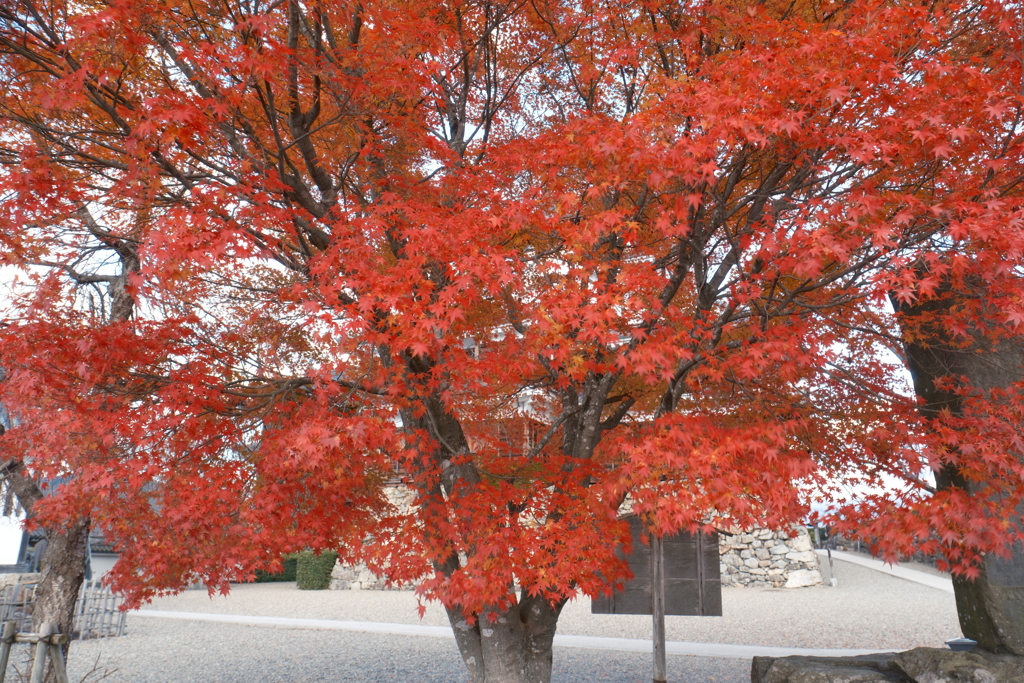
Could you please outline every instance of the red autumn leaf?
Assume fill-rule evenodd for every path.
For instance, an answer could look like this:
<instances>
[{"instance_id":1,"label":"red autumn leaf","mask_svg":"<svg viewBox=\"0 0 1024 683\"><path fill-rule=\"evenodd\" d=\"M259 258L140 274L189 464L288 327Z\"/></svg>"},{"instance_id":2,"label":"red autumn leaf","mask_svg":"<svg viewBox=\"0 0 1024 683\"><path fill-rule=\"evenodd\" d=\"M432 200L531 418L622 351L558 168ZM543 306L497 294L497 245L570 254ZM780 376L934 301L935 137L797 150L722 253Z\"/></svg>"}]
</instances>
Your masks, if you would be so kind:
<instances>
[{"instance_id":1,"label":"red autumn leaf","mask_svg":"<svg viewBox=\"0 0 1024 683\"><path fill-rule=\"evenodd\" d=\"M1016 342L1024 248L1023 149L1006 136L1021 69L1013 36L997 29L1011 10L988 5L983 19L913 5L847 2L840 22L771 2L749 9L709 0L685 13L637 11L632 3L521 3L497 13L478 3L281 3L249 16L246 3L194 3L185 14L154 0L103 6L53 0L42 13L26 0L11 0L0 10L3 146L0 180L0 259L20 273L0 326L0 401L19 421L0 440L4 461L20 462L37 479L63 481L31 514L43 525L87 519L121 549L112 582L136 601L201 580L218 591L298 548L332 549L438 601L472 634L505 615L554 628L559 606L577 593L600 595L630 575L618 554L627 534L617 516L629 505L660 533L718 525L784 527L807 517L812 499L833 504L836 528L865 536L888 559L928 547L964 575L1021 533L1024 486L1017 431L1024 409L1014 378L995 388L955 371L932 379L943 401L917 400L892 352L939 347L964 353ZM417 501L409 511L388 503L385 481L405 480ZM953 473L962 486L935 487L924 467ZM905 50L907 35L926 36L928 50Z\"/></svg>"}]
</instances>

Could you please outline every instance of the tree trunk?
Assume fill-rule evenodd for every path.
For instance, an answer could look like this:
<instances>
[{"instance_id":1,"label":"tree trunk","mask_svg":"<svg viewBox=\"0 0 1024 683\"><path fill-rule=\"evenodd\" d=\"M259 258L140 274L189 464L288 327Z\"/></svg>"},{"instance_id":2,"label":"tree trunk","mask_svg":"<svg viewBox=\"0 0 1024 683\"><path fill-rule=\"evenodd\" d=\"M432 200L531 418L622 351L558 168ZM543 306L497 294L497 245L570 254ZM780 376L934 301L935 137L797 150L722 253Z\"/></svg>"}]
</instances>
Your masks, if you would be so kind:
<instances>
[{"instance_id":1,"label":"tree trunk","mask_svg":"<svg viewBox=\"0 0 1024 683\"><path fill-rule=\"evenodd\" d=\"M980 577L972 580L954 576L953 581L959 618L963 635L978 642L981 647L994 652L1024 655L1024 554L1018 545L1008 560L992 556L986 557Z\"/></svg>"},{"instance_id":2,"label":"tree trunk","mask_svg":"<svg viewBox=\"0 0 1024 683\"><path fill-rule=\"evenodd\" d=\"M951 344L947 334L934 323L922 327L927 333L921 343L904 342L904 346L916 393L925 403L920 410L926 417L935 418L944 408L955 415L963 413L960 396L935 386L939 378L966 376L974 389L987 390L1007 386L1024 378L1024 338L1004 341L994 347L980 339L972 347L964 349ZM953 581L959 619L964 636L976 641L984 648L994 652L1024 655L1024 554L1018 542L1008 560L990 555L984 559L980 576L973 580L954 576ZM954 467L946 466L935 474L938 489L959 488L984 496L985 492L969 482ZM954 298L932 300L909 307L897 308L911 320L917 315L942 312L956 303Z\"/></svg>"},{"instance_id":3,"label":"tree trunk","mask_svg":"<svg viewBox=\"0 0 1024 683\"><path fill-rule=\"evenodd\" d=\"M41 580L37 586L33 622L35 633L46 623L54 625L60 634L72 635L75 603L85 578L88 558L88 541L91 519L84 517L67 524L63 529L44 528L47 545L40 563ZM87 278L72 268L65 268L65 273L79 284L106 282L109 308L105 311L106 323L124 323L134 316L135 301L130 286L130 278L141 270L137 238L119 238L98 222L86 205L81 204L78 214L84 225L99 242L116 254L121 266L120 274L113 275L88 274ZM34 505L45 496L37 482L25 473L25 463L19 460L12 460L0 466L0 480L12 488L26 514L27 520L32 518ZM55 683L56 677L52 665L48 663L44 683ZM66 662L69 645L64 645L61 650ZM5 426L0 423L0 437L5 433Z\"/></svg>"},{"instance_id":4,"label":"tree trunk","mask_svg":"<svg viewBox=\"0 0 1024 683\"><path fill-rule=\"evenodd\" d=\"M493 611L477 615L475 623L471 626L459 609L448 609L449 618L461 654L474 683L550 683L552 670L552 647L558 617L565 602L552 606L542 598L532 598L524 593L523 597L505 611Z\"/></svg>"},{"instance_id":5,"label":"tree trunk","mask_svg":"<svg viewBox=\"0 0 1024 683\"><path fill-rule=\"evenodd\" d=\"M90 524L88 518L82 518L62 530L46 529L47 546L40 564L41 578L36 591L36 600L33 615L33 630L38 633L44 623L52 624L60 634L72 635L75 605L86 574L87 550ZM48 661L45 679L46 683L56 683L56 676ZM63 646L62 651L66 662L69 647Z\"/></svg>"},{"instance_id":6,"label":"tree trunk","mask_svg":"<svg viewBox=\"0 0 1024 683\"><path fill-rule=\"evenodd\" d=\"M38 633L43 623L53 624L60 634L72 635L75 604L85 576L88 555L87 550L90 522L88 518L82 518L62 529L44 528L46 548L39 564L41 579L37 586L33 616L33 630ZM24 465L17 461L11 461L0 467L0 479L11 488L26 512L26 517L31 518L36 505L44 496L38 484L24 473ZM56 679L52 666L48 662L44 682L55 683ZM66 661L68 645L61 648ZM0 424L0 437L5 432Z\"/></svg>"}]
</instances>

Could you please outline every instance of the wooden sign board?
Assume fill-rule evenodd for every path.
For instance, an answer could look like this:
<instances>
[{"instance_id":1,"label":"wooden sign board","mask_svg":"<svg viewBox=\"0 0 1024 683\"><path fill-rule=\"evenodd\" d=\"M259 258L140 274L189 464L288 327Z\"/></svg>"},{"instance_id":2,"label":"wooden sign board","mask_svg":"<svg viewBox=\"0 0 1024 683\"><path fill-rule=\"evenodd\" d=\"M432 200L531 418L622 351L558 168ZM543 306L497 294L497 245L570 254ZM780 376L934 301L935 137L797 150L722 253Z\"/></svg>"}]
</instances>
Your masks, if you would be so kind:
<instances>
[{"instance_id":1,"label":"wooden sign board","mask_svg":"<svg viewBox=\"0 0 1024 683\"><path fill-rule=\"evenodd\" d=\"M721 580L717 534L696 534L680 533L663 539L664 557L665 614L687 616L722 616ZM626 559L635 578L625 584L624 589L609 596L597 596L592 599L590 611L594 614L618 614L651 615L651 545L640 542L644 531L640 518L632 514L629 518L634 553Z\"/></svg>"}]
</instances>

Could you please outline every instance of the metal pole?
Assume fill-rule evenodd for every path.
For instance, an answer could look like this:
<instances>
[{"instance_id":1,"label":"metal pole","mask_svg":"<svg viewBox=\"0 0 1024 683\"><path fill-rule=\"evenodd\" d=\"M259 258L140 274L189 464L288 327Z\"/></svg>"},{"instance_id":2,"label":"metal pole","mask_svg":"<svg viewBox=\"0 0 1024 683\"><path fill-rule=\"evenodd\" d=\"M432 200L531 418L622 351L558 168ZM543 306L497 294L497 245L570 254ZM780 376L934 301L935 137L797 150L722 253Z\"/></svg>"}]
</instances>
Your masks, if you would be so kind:
<instances>
[{"instance_id":1,"label":"metal pole","mask_svg":"<svg viewBox=\"0 0 1024 683\"><path fill-rule=\"evenodd\" d=\"M653 683L666 683L667 679L666 667L664 581L664 559L662 539L652 531L651 536L651 575L653 630L653 650L654 668Z\"/></svg>"},{"instance_id":2,"label":"metal pole","mask_svg":"<svg viewBox=\"0 0 1024 683\"><path fill-rule=\"evenodd\" d=\"M834 566L830 547L827 551L828 559L830 574L830 585L837 588L837 580L834 575Z\"/></svg>"}]
</instances>

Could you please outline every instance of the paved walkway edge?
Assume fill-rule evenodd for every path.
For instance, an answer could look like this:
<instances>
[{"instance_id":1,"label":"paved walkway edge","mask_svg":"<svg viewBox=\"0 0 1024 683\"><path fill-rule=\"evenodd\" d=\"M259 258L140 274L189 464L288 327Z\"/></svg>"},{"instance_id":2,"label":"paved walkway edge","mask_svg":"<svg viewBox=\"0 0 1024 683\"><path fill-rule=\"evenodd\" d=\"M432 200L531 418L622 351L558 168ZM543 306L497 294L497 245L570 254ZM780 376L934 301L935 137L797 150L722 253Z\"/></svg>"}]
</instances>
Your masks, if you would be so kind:
<instances>
[{"instance_id":1,"label":"paved walkway edge","mask_svg":"<svg viewBox=\"0 0 1024 683\"><path fill-rule=\"evenodd\" d=\"M151 610L131 611L133 617L172 619L302 629L351 631L395 635L406 635L442 638L454 638L450 627L442 627L392 623L291 618ZM699 643L668 641L666 645L667 654L711 657L748 659L754 656L768 656L779 657L793 655L816 656L849 656L876 653L885 650L810 649ZM556 635L554 641L555 647L565 647L633 652L651 652L652 646L650 640L567 635Z\"/></svg>"},{"instance_id":2,"label":"paved walkway edge","mask_svg":"<svg viewBox=\"0 0 1024 683\"><path fill-rule=\"evenodd\" d=\"M948 578L937 576L898 566L889 565L880 560L842 551L832 550L831 554L834 559L854 564L871 569L896 577L950 593L954 592L952 581ZM816 551L822 558L827 558L827 550L820 549Z\"/></svg>"}]
</instances>

